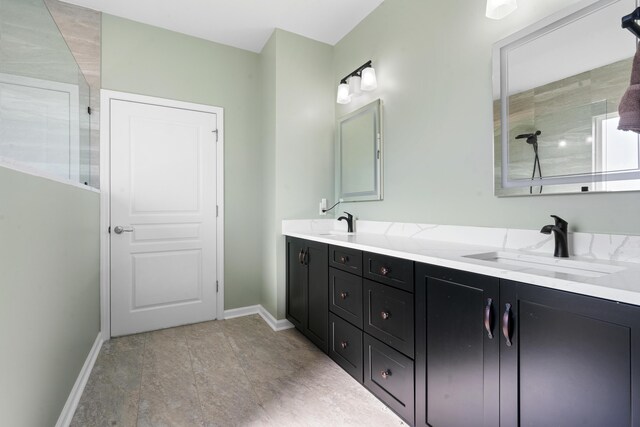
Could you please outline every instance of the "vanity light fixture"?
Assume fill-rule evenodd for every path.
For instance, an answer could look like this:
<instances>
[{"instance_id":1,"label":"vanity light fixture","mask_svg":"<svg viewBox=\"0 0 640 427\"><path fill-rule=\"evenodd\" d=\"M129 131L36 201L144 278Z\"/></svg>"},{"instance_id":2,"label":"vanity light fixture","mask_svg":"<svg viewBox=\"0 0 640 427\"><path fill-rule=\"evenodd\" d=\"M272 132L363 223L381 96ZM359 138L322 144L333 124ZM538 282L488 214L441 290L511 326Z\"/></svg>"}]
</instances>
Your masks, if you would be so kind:
<instances>
[{"instance_id":1,"label":"vanity light fixture","mask_svg":"<svg viewBox=\"0 0 640 427\"><path fill-rule=\"evenodd\" d=\"M370 60L340 80L337 95L337 103L342 104L347 104L351 101L352 97L360 95L360 91L371 91L377 89L377 81L375 71Z\"/></svg>"},{"instance_id":2,"label":"vanity light fixture","mask_svg":"<svg viewBox=\"0 0 640 427\"><path fill-rule=\"evenodd\" d=\"M517 9L517 0L487 0L486 13L486 17L497 20L501 19L505 17Z\"/></svg>"}]
</instances>

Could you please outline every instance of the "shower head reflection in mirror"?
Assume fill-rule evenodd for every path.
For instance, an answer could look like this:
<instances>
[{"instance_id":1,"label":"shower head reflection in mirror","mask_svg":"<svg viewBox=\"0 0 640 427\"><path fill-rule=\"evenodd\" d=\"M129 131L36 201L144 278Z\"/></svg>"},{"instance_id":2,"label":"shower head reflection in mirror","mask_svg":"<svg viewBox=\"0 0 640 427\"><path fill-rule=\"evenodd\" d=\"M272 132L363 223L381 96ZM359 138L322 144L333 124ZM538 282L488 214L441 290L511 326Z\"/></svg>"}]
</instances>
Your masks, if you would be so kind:
<instances>
[{"instance_id":1,"label":"shower head reflection in mirror","mask_svg":"<svg viewBox=\"0 0 640 427\"><path fill-rule=\"evenodd\" d=\"M621 191L640 190L640 153L638 135L617 130L619 102L629 84L632 60L636 50L636 39L620 26L621 18L636 8L636 0L590 0L579 2L497 43L494 47L494 136L495 195L500 196L513 196L604 191ZM537 129L544 129L544 133L537 136L538 160L533 152L535 174L532 180L532 151L515 136L531 133Z\"/></svg>"}]
</instances>

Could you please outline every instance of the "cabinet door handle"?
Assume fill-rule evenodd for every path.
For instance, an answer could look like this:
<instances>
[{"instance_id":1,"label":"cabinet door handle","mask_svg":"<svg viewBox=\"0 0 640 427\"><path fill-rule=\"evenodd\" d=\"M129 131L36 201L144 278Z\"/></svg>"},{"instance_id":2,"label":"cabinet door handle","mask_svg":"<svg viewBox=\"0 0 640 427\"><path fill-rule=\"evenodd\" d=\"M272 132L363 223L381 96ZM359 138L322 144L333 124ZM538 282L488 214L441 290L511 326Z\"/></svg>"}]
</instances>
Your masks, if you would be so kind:
<instances>
[{"instance_id":1,"label":"cabinet door handle","mask_svg":"<svg viewBox=\"0 0 640 427\"><path fill-rule=\"evenodd\" d=\"M381 371L381 373L380 374L383 379L386 379L393 374L391 372L388 368L387 370Z\"/></svg>"},{"instance_id":2,"label":"cabinet door handle","mask_svg":"<svg viewBox=\"0 0 640 427\"><path fill-rule=\"evenodd\" d=\"M343 291L341 292L340 293L340 298L344 300L349 296L348 292Z\"/></svg>"},{"instance_id":3,"label":"cabinet door handle","mask_svg":"<svg viewBox=\"0 0 640 427\"><path fill-rule=\"evenodd\" d=\"M505 311L503 315L503 322L502 331L504 336L506 340L506 346L512 346L511 335L512 330L511 317L511 304L507 303L505 306Z\"/></svg>"},{"instance_id":4,"label":"cabinet door handle","mask_svg":"<svg viewBox=\"0 0 640 427\"><path fill-rule=\"evenodd\" d=\"M384 311L382 312L381 313L381 318L384 320L386 320L390 318L390 312Z\"/></svg>"},{"instance_id":5,"label":"cabinet door handle","mask_svg":"<svg viewBox=\"0 0 640 427\"><path fill-rule=\"evenodd\" d=\"M305 250L303 256L303 263L304 265L308 265L309 263L309 251L307 250Z\"/></svg>"},{"instance_id":6,"label":"cabinet door handle","mask_svg":"<svg viewBox=\"0 0 640 427\"><path fill-rule=\"evenodd\" d=\"M379 271L382 276L387 276L390 272L390 268L382 266Z\"/></svg>"},{"instance_id":7,"label":"cabinet door handle","mask_svg":"<svg viewBox=\"0 0 640 427\"><path fill-rule=\"evenodd\" d=\"M301 251L299 253L298 259L300 264L303 264L303 259L304 249L301 249Z\"/></svg>"},{"instance_id":8,"label":"cabinet door handle","mask_svg":"<svg viewBox=\"0 0 640 427\"><path fill-rule=\"evenodd\" d=\"M343 264L347 264L345 263L347 262L349 258L348 257L343 255L339 257L339 262Z\"/></svg>"},{"instance_id":9,"label":"cabinet door handle","mask_svg":"<svg viewBox=\"0 0 640 427\"><path fill-rule=\"evenodd\" d=\"M342 341L340 344L340 345L343 350L347 348L348 346L348 342L346 341Z\"/></svg>"},{"instance_id":10,"label":"cabinet door handle","mask_svg":"<svg viewBox=\"0 0 640 427\"><path fill-rule=\"evenodd\" d=\"M488 339L493 339L493 328L494 320L492 302L492 298L487 298L487 304L484 310L484 325L488 335Z\"/></svg>"}]
</instances>

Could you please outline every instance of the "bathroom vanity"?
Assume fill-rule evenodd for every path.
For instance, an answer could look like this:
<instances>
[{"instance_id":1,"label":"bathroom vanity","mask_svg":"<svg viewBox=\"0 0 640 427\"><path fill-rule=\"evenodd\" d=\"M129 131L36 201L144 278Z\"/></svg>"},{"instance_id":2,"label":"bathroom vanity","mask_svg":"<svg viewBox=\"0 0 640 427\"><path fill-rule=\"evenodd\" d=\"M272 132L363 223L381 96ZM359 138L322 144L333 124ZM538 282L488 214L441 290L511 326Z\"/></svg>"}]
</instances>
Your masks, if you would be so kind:
<instances>
[{"instance_id":1,"label":"bathroom vanity","mask_svg":"<svg viewBox=\"0 0 640 427\"><path fill-rule=\"evenodd\" d=\"M297 231L285 230L287 246L287 318L334 361L409 424L420 426L514 426L518 425L591 426L640 425L640 264L570 259L560 266L551 255L538 255L465 244L374 234L348 235L329 230Z\"/></svg>"}]
</instances>

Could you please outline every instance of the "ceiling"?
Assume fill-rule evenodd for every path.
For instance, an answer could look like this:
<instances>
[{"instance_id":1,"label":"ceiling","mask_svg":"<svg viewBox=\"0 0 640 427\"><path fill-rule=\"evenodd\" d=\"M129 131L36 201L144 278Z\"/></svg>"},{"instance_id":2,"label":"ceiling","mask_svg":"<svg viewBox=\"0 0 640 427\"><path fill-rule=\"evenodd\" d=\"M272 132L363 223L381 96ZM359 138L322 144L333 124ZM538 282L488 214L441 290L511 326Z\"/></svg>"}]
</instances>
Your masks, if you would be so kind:
<instances>
[{"instance_id":1,"label":"ceiling","mask_svg":"<svg viewBox=\"0 0 640 427\"><path fill-rule=\"evenodd\" d=\"M380 4L384 0L134 0L63 0L63 1L117 16L247 50L260 52L274 29L278 28L319 41L334 45Z\"/></svg>"}]
</instances>

